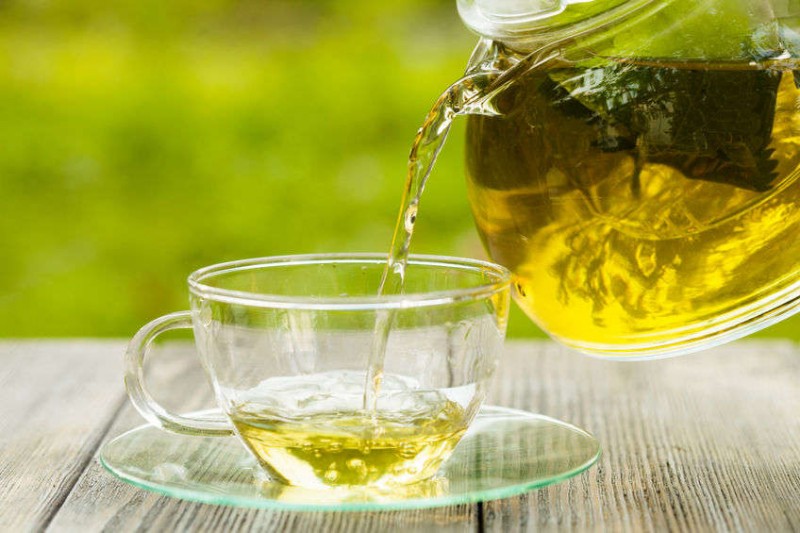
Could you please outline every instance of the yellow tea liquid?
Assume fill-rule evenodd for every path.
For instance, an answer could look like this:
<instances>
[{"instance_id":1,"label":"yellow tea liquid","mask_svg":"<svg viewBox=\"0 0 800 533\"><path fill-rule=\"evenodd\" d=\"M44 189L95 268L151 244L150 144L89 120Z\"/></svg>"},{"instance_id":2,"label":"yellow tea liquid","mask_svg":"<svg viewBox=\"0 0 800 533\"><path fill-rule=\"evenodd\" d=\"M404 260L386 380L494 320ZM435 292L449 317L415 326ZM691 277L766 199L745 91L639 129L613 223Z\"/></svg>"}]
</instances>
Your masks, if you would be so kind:
<instances>
[{"instance_id":1,"label":"yellow tea liquid","mask_svg":"<svg viewBox=\"0 0 800 533\"><path fill-rule=\"evenodd\" d=\"M774 299L796 306L800 293L800 103L799 76L779 64L627 64L620 62L592 68L541 68L523 74L504 95L509 111L501 117L469 117L467 155L470 201L479 232L491 257L516 273L516 300L531 318L550 333L577 348L608 355L638 355L657 342L668 347L671 342L759 314Z\"/></svg>"},{"instance_id":2,"label":"yellow tea liquid","mask_svg":"<svg viewBox=\"0 0 800 533\"><path fill-rule=\"evenodd\" d=\"M266 405L285 400L277 394L272 400L247 403L232 408L231 418L238 432L268 472L284 482L305 487L348 486L388 487L422 480L433 476L466 431L470 418L463 407L439 392L407 390L397 390L398 381L389 376L382 390L388 394L379 409L372 413L361 408L364 378L363 372L357 380L349 379L359 388L353 391L332 389L321 392L314 390L312 377L303 385L311 394L303 393L300 402L291 401L280 407Z\"/></svg>"}]
</instances>

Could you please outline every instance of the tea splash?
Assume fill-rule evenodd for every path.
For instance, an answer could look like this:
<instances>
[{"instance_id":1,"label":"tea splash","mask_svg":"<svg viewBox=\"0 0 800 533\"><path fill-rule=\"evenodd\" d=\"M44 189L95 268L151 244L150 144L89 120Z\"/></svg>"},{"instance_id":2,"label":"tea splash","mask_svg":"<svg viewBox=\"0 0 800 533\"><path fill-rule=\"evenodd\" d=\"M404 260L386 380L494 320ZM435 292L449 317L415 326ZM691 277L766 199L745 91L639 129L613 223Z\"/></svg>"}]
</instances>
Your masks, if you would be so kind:
<instances>
[{"instance_id":1,"label":"tea splash","mask_svg":"<svg viewBox=\"0 0 800 533\"><path fill-rule=\"evenodd\" d=\"M307 487L362 486L390 488L433 476L465 432L471 418L463 407L442 391L419 392L419 383L409 378L390 376L383 385L380 411L365 413L358 404L364 380L364 372L336 372L298 377L268 379L247 394L253 399L231 407L231 418L239 433L261 463L273 476L289 484ZM454 389L447 394L457 396L459 391Z\"/></svg>"},{"instance_id":2,"label":"tea splash","mask_svg":"<svg viewBox=\"0 0 800 533\"><path fill-rule=\"evenodd\" d=\"M409 251L420 202L425 186L446 139L453 121L457 116L471 114L497 117L500 113L495 104L495 98L523 72L546 63L557 56L557 52L548 50L531 54L518 63L509 63L501 53L502 45L488 41L482 41L473 58L475 65L465 76L452 85L439 97L416 134L408 160L407 173L399 214L394 230L386 267L378 290L378 294L398 294L402 292ZM368 368L365 386L364 407L369 412L374 412L382 379L386 345L392 324L393 313L386 311L379 318L376 324L372 355Z\"/></svg>"}]
</instances>

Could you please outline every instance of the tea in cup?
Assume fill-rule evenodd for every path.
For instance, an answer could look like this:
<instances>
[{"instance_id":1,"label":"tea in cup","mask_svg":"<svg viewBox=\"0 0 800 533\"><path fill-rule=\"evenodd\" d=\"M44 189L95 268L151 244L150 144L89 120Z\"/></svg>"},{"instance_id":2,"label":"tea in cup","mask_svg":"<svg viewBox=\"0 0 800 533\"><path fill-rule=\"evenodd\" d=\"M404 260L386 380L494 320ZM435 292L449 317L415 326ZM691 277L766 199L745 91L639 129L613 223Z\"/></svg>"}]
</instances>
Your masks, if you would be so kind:
<instances>
[{"instance_id":1,"label":"tea in cup","mask_svg":"<svg viewBox=\"0 0 800 533\"><path fill-rule=\"evenodd\" d=\"M401 295L377 295L386 257L370 254L327 254L254 259L221 264L200 269L189 277L191 310L160 317L141 329L131 341L127 354L126 387L135 406L148 421L167 431L208 436L238 436L274 481L309 488L356 486L384 488L415 483L432 477L449 456L477 414L501 353L508 313L510 274L505 268L483 261L430 256L411 256ZM214 420L175 415L158 405L143 386L144 359L154 338L167 330L193 328L198 352L224 417ZM386 343L375 342L376 324L390 323ZM384 353L374 353L377 345Z\"/></svg>"}]
</instances>

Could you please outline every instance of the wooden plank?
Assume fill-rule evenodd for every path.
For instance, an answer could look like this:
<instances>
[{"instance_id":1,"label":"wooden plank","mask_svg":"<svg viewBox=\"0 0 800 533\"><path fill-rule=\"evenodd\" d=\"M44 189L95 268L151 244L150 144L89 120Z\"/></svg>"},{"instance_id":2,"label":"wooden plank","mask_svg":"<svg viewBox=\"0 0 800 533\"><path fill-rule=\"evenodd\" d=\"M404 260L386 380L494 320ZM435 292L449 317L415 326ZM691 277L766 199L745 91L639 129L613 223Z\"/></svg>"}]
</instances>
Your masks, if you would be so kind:
<instances>
[{"instance_id":1,"label":"wooden plank","mask_svg":"<svg viewBox=\"0 0 800 533\"><path fill-rule=\"evenodd\" d=\"M117 481L90 459L112 418L111 436L142 422L122 396L120 359L122 342L0 343L0 398L4 405L0 422L0 530L40 529L49 523L53 531L140 530L301 530L362 531L400 529L415 530L486 530L548 529L633 531L670 529L715 530L787 530L800 528L800 388L800 349L789 342L743 342L684 358L632 364L587 359L548 343L510 343L490 402L537 411L579 424L597 435L606 450L599 466L571 481L519 497L485 504L412 512L368 513L282 513L203 505L161 497ZM207 405L209 395L190 349L174 350L157 371L154 388L164 392L162 400L179 409L196 409Z\"/></svg>"},{"instance_id":2,"label":"wooden plank","mask_svg":"<svg viewBox=\"0 0 800 533\"><path fill-rule=\"evenodd\" d=\"M746 341L682 358L636 363L591 360L550 344L543 350L526 343L509 343L508 351L491 402L540 412L575 423L596 434L605 451L598 467L570 481L517 498L484 504L483 513L485 530L610 530L614 531L713 530L779 531L800 529L800 349L790 342Z\"/></svg>"},{"instance_id":3,"label":"wooden plank","mask_svg":"<svg viewBox=\"0 0 800 533\"><path fill-rule=\"evenodd\" d=\"M121 373L124 343L117 341L57 341L52 342L0 341L0 484L0 531L40 530L47 525L68 495L74 484L92 458L108 428L124 401Z\"/></svg>"},{"instance_id":4,"label":"wooden plank","mask_svg":"<svg viewBox=\"0 0 800 533\"><path fill-rule=\"evenodd\" d=\"M428 510L375 513L312 513L267 511L198 504L160 496L128 485L113 478L94 460L88 466L51 524L52 531L132 531L137 529L160 531L248 531L255 530L278 531L372 531L403 530L472 531L476 529L475 506L457 506ZM184 411L201 409L211 404L210 393L199 365L195 360L190 348L173 345L168 353L154 357L162 363L153 376L151 389L163 392L160 399L174 409ZM108 433L108 439L145 422L127 403Z\"/></svg>"}]
</instances>

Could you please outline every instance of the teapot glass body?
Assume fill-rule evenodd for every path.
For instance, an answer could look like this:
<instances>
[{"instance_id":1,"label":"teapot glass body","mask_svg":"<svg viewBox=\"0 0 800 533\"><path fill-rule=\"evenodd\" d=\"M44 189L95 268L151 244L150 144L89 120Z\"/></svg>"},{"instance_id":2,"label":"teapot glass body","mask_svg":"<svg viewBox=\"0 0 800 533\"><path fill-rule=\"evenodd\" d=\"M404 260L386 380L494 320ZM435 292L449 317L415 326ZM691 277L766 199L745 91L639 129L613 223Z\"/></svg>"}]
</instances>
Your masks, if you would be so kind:
<instances>
[{"instance_id":1,"label":"teapot glass body","mask_svg":"<svg viewBox=\"0 0 800 533\"><path fill-rule=\"evenodd\" d=\"M481 238L491 258L514 271L517 304L542 328L561 342L592 355L648 357L687 353L740 337L789 316L800 309L800 51L788 16L744 0L607 2L613 9L601 10L601 0L555 10L553 20L539 19L527 34L516 29L507 42L483 40L470 68L512 68L527 61L534 66L514 69L494 103L498 113L468 117L467 158L469 200ZM730 21L736 27L711 32L706 26L713 20ZM531 52L547 59L531 62Z\"/></svg>"}]
</instances>

